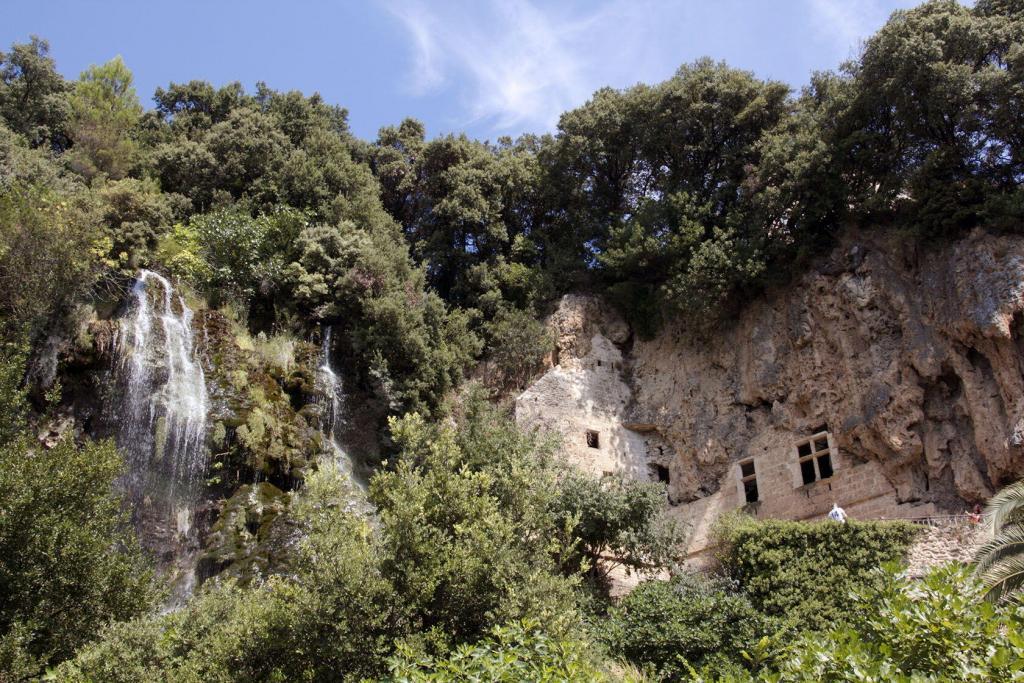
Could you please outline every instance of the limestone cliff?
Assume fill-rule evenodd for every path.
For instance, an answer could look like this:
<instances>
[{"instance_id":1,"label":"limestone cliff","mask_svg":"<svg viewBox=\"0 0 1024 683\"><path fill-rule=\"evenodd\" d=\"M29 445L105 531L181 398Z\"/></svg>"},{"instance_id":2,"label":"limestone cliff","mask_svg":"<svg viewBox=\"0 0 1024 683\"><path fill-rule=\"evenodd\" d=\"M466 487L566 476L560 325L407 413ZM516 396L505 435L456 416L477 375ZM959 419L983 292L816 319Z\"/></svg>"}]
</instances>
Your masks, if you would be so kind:
<instances>
[{"instance_id":1,"label":"limestone cliff","mask_svg":"<svg viewBox=\"0 0 1024 683\"><path fill-rule=\"evenodd\" d=\"M874 461L894 490L897 503L925 503L930 511L960 509L1024 473L1024 239L979 233L930 250L916 249L895 238L850 233L825 261L791 284L749 303L740 315L707 339L691 335L684 320L649 341L634 340L621 321L593 297L567 296L550 322L558 340L555 367L517 399L517 419L562 432L570 458L597 463L582 436L591 421L611 425L610 435L619 441L605 461L625 463L624 469L670 480L669 497L674 504L694 501L718 492L734 462L782 447L792 449L793 439L826 428L849 468Z\"/></svg>"}]
</instances>

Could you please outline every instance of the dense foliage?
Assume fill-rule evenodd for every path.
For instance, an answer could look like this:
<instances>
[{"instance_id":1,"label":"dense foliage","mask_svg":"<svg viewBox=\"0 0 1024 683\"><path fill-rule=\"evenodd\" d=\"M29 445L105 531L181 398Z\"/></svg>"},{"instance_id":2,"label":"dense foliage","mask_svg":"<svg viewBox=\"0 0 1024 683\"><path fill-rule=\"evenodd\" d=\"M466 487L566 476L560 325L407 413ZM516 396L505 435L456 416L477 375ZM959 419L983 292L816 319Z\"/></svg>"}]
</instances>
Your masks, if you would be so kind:
<instances>
[{"instance_id":1,"label":"dense foliage","mask_svg":"<svg viewBox=\"0 0 1024 683\"><path fill-rule=\"evenodd\" d=\"M88 443L80 447L67 438L50 448L44 448L25 432L23 396L16 386L23 369L22 356L13 351L0 358L0 391L5 399L0 407L0 553L0 680L18 680L38 674L43 667L64 660L95 636L97 628L111 621L128 619L153 607L157 594L152 572L134 538L125 531L126 519L119 499L112 486L122 467L122 458L110 443Z\"/></svg>"},{"instance_id":2,"label":"dense foliage","mask_svg":"<svg viewBox=\"0 0 1024 683\"><path fill-rule=\"evenodd\" d=\"M649 670L653 678L660 680L685 680L691 671L706 669L718 671L741 667L746 663L740 654L755 643L765 629L763 618L746 597L736 591L728 581L684 574L680 574L669 581L654 581L643 583L611 610L606 629L606 638L611 652Z\"/></svg>"},{"instance_id":3,"label":"dense foliage","mask_svg":"<svg viewBox=\"0 0 1024 683\"><path fill-rule=\"evenodd\" d=\"M355 680L385 675L388 659L430 662L439 671L461 666L487 666L465 660L484 656L460 645L481 641L481 652L493 651L495 637L502 648L521 649L528 643L549 643L553 653L526 660L522 666L589 672L600 660L585 654L576 632L581 627L580 576L562 563L576 541L569 530L560 525L557 502L560 471L551 458L550 446L522 433L480 400L469 399L451 422L429 423L416 413L394 421L392 428L400 446L397 468L374 476L369 495L376 508L373 520L351 508L352 485L331 467L314 474L303 491L291 494L290 516L304 534L289 574L243 588L229 581L214 584L180 611L113 626L60 671L70 680ZM642 537L650 533L641 527L623 530ZM532 626L515 625L522 619L537 620Z\"/></svg>"},{"instance_id":4,"label":"dense foliage","mask_svg":"<svg viewBox=\"0 0 1024 683\"><path fill-rule=\"evenodd\" d=\"M452 683L477 680L495 683L518 683L525 681L540 683L559 683L565 681L640 681L640 677L616 667L610 673L610 667L598 658L592 644L576 637L557 639L547 634L538 622L530 619L494 628L487 638L471 645L460 646L445 659L419 657L402 649L391 662L390 671L393 680L400 683Z\"/></svg>"},{"instance_id":5,"label":"dense foliage","mask_svg":"<svg viewBox=\"0 0 1024 683\"><path fill-rule=\"evenodd\" d=\"M934 570L922 579L911 579L893 572L877 571L877 579L871 588L861 588L848 594L848 623L825 634L801 637L779 657L779 673L764 675L765 680L815 683L889 681L898 683L952 681L1024 681L1024 611L1019 605L998 607L981 599L984 589L962 568L951 567Z\"/></svg>"},{"instance_id":6,"label":"dense foliage","mask_svg":"<svg viewBox=\"0 0 1024 683\"><path fill-rule=\"evenodd\" d=\"M720 560L726 573L758 610L775 621L777 629L823 631L842 621L847 609L847 593L852 589L871 584L877 568L883 563L900 561L918 530L913 524L902 522L862 522L811 524L777 520L756 521L739 517L723 521L718 530Z\"/></svg>"}]
</instances>

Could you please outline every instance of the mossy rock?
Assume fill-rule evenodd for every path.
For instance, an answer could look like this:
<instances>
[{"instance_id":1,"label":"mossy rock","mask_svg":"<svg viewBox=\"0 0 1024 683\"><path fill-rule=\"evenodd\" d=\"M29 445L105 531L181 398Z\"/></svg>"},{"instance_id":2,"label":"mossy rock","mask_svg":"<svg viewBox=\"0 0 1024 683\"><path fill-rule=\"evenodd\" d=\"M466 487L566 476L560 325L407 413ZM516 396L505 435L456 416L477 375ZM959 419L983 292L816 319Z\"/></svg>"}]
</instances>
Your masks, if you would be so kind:
<instances>
[{"instance_id":1,"label":"mossy rock","mask_svg":"<svg viewBox=\"0 0 1024 683\"><path fill-rule=\"evenodd\" d=\"M206 549L199 561L199 573L204 578L219 574L233 577L244 583L284 569L285 551L291 533L287 524L288 495L269 482L260 483L241 486L224 502L219 516L206 540Z\"/></svg>"},{"instance_id":2,"label":"mossy rock","mask_svg":"<svg viewBox=\"0 0 1024 683\"><path fill-rule=\"evenodd\" d=\"M207 370L212 404L211 419L224 428L214 441L211 436L211 448L220 452L219 462L224 475L212 483L224 486L257 478L268 480L285 489L290 489L303 480L323 446L316 419L305 408L316 399L316 365L319 356L316 347L306 342L290 342L289 347L294 349L294 362L287 363L288 371L283 371L281 363L261 356L246 332L219 311L204 311L199 318L199 339L203 340L200 350Z\"/></svg>"}]
</instances>

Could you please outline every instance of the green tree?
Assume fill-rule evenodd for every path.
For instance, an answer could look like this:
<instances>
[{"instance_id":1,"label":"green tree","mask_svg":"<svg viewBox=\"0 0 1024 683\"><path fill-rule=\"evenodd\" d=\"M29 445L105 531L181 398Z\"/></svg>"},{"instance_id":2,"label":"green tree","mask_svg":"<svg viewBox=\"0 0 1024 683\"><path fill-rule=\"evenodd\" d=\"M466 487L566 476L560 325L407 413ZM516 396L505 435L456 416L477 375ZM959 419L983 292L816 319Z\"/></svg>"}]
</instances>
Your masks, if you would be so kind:
<instances>
[{"instance_id":1,"label":"green tree","mask_svg":"<svg viewBox=\"0 0 1024 683\"><path fill-rule=\"evenodd\" d=\"M268 212L280 204L311 211L318 220L334 223L344 220L379 223L388 218L379 202L379 190L369 168L353 156L360 147L348 131L346 110L325 104L318 94L308 97L296 92L279 93L259 82L255 96L247 94L238 82L216 89L207 82L194 81L156 90L156 111L144 117L143 136L153 147L152 162L164 188L188 196L199 211L244 199L254 212Z\"/></svg>"},{"instance_id":2,"label":"green tree","mask_svg":"<svg viewBox=\"0 0 1024 683\"><path fill-rule=\"evenodd\" d=\"M836 146L835 157L842 162L844 178L858 213L870 221L894 218L923 234L954 234L977 224L990 201L998 203L1005 194L1018 194L1024 171L1020 133L1021 47L1024 42L1024 17L1008 3L981 3L973 9L952 0L932 0L912 9L898 11L866 44L862 56L843 67L848 79L841 107L824 134Z\"/></svg>"},{"instance_id":3,"label":"green tree","mask_svg":"<svg viewBox=\"0 0 1024 683\"><path fill-rule=\"evenodd\" d=\"M203 259L210 269L207 281L202 283L214 304L232 300L248 305L254 304L256 299L272 299L283 285L284 267L295 257L294 245L300 234L308 225L308 214L286 207L278 207L271 212L254 217L240 207L232 207L194 216L188 224L195 232L201 245Z\"/></svg>"},{"instance_id":4,"label":"green tree","mask_svg":"<svg viewBox=\"0 0 1024 683\"><path fill-rule=\"evenodd\" d=\"M142 112L133 84L133 74L118 56L101 66L94 65L82 73L69 98L71 112L69 130L74 147L66 154L73 170L90 179L101 173L112 179L124 178L138 163L139 146L134 137Z\"/></svg>"},{"instance_id":5,"label":"green tree","mask_svg":"<svg viewBox=\"0 0 1024 683\"><path fill-rule=\"evenodd\" d=\"M736 592L728 582L692 574L679 574L670 581L650 581L642 583L610 611L605 630L610 652L654 673L657 680L687 680L689 670L741 667L744 663L741 653L752 648L763 628L763 618L744 596Z\"/></svg>"},{"instance_id":6,"label":"green tree","mask_svg":"<svg viewBox=\"0 0 1024 683\"><path fill-rule=\"evenodd\" d=\"M381 526L383 571L402 598L404 612L426 651L448 648L449 643L472 642L500 623L526 617L541 619L555 633L561 632L575 621L573 582L558 575L557 557L561 551L549 506L554 482L549 450L543 449L533 438L520 434L512 423L474 401L459 425L430 425L416 413L391 422L391 431L401 451L395 469L378 474L371 483L370 500L377 508Z\"/></svg>"},{"instance_id":7,"label":"green tree","mask_svg":"<svg viewBox=\"0 0 1024 683\"><path fill-rule=\"evenodd\" d=\"M383 205L402 226L409 240L414 257L425 265L429 281L446 300L467 304L483 293L475 290L469 275L474 268L503 261L518 262L528 251L513 248L517 239L529 238L538 219L537 182L540 171L533 139L525 138L516 142L504 137L496 146L472 140L463 135L449 135L426 142L423 124L408 118L398 126L382 128L371 152L371 164L381 184Z\"/></svg>"},{"instance_id":8,"label":"green tree","mask_svg":"<svg viewBox=\"0 0 1024 683\"><path fill-rule=\"evenodd\" d=\"M94 286L100 274L100 256L107 252L109 244L100 228L92 198L81 192L59 193L45 187L17 183L0 192L0 325L5 333L34 336L40 332L47 320Z\"/></svg>"},{"instance_id":9,"label":"green tree","mask_svg":"<svg viewBox=\"0 0 1024 683\"><path fill-rule=\"evenodd\" d=\"M385 400L394 413L403 409L429 412L437 406L444 394L457 385L468 365L481 352L478 338L469 329L469 318L463 311L449 309L436 294L425 290L424 273L413 266L395 225L389 221L365 229L348 220L338 226L314 225L302 230L295 245L299 256L285 271L295 306L326 322L344 321L349 347L364 369L363 382Z\"/></svg>"},{"instance_id":10,"label":"green tree","mask_svg":"<svg viewBox=\"0 0 1024 683\"><path fill-rule=\"evenodd\" d=\"M33 35L28 43L13 44L9 52L0 54L0 116L12 130L21 135L33 147L49 145L59 150L66 145L65 126L69 111L67 97L70 87L56 69L55 61L49 55L49 42Z\"/></svg>"},{"instance_id":11,"label":"green tree","mask_svg":"<svg viewBox=\"0 0 1024 683\"><path fill-rule=\"evenodd\" d=\"M553 146L542 154L552 181L561 193L558 201L566 215L550 222L546 229L575 231L576 267L597 265L614 298L645 333L657 326L645 324L660 306L693 313L691 326L726 309L741 291L759 286L770 243L780 238L758 214L749 183L750 171L760 162L760 140L791 113L786 85L758 80L752 74L706 59L680 67L674 77L656 86L639 85L624 91L600 89L587 104L562 116Z\"/></svg>"},{"instance_id":12,"label":"green tree","mask_svg":"<svg viewBox=\"0 0 1024 683\"><path fill-rule=\"evenodd\" d=\"M187 200L177 194L161 192L158 182L150 179L123 178L114 182L100 177L92 182L93 196L97 200L107 248L104 261L105 266L126 276L135 277L139 268L151 263L158 241L169 229L173 221L187 212Z\"/></svg>"},{"instance_id":13,"label":"green tree","mask_svg":"<svg viewBox=\"0 0 1024 683\"><path fill-rule=\"evenodd\" d=\"M41 668L70 657L78 647L92 639L100 626L112 621L132 618L153 606L156 595L153 575L134 536L124 531L128 525L119 496L114 493L114 483L122 468L122 457L108 441L78 447L67 437L48 450L24 436L16 436L0 445L0 569L0 669L21 668L15 674L26 677L39 673ZM5 381L3 390L12 390Z\"/></svg>"},{"instance_id":14,"label":"green tree","mask_svg":"<svg viewBox=\"0 0 1024 683\"><path fill-rule=\"evenodd\" d=\"M384 127L380 130L371 155L371 165L381 187L381 199L386 210L411 236L415 235L415 227L422 211L421 182L421 160L424 149L426 132L424 125L415 119L404 119L399 126Z\"/></svg>"},{"instance_id":15,"label":"green tree","mask_svg":"<svg viewBox=\"0 0 1024 683\"><path fill-rule=\"evenodd\" d=\"M543 323L527 311L503 306L484 327L487 338L488 357L495 365L497 372L497 383L501 386L516 389L523 389L542 367L543 359L554 350L554 341L551 334Z\"/></svg>"},{"instance_id":16,"label":"green tree","mask_svg":"<svg viewBox=\"0 0 1024 683\"><path fill-rule=\"evenodd\" d=\"M681 548L682 530L665 512L665 485L627 479L620 476L595 477L568 471L561 480L553 509L560 527L565 528L576 545L576 552L565 556L566 564L575 570L586 569L601 588L614 568L622 566L628 571L642 574L652 574L672 564Z\"/></svg>"}]
</instances>

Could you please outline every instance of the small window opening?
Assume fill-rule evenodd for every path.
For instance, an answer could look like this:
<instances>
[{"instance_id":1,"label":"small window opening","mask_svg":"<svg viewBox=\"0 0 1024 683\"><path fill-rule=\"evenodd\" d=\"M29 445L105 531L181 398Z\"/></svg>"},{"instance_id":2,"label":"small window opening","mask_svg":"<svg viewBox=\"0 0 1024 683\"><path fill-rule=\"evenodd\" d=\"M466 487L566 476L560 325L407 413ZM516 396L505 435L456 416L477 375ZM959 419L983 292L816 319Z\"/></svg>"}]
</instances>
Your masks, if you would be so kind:
<instances>
[{"instance_id":1,"label":"small window opening","mask_svg":"<svg viewBox=\"0 0 1024 683\"><path fill-rule=\"evenodd\" d=\"M809 458L809 459L800 462L801 468L802 480L805 485L816 481L815 469L813 460Z\"/></svg>"},{"instance_id":2,"label":"small window opening","mask_svg":"<svg viewBox=\"0 0 1024 683\"><path fill-rule=\"evenodd\" d=\"M597 366L600 367L602 366L602 362L601 360L597 360Z\"/></svg>"},{"instance_id":3,"label":"small window opening","mask_svg":"<svg viewBox=\"0 0 1024 683\"><path fill-rule=\"evenodd\" d=\"M659 482L667 484L670 483L670 472L668 467L654 463L648 465L652 478Z\"/></svg>"},{"instance_id":4,"label":"small window opening","mask_svg":"<svg viewBox=\"0 0 1024 683\"><path fill-rule=\"evenodd\" d=\"M759 493L757 483L755 464L753 459L740 462L740 468L741 482L743 487L745 500L746 503L753 503L759 501Z\"/></svg>"},{"instance_id":5,"label":"small window opening","mask_svg":"<svg viewBox=\"0 0 1024 683\"><path fill-rule=\"evenodd\" d=\"M594 430L586 430L586 438L587 446L594 449L600 449L600 443L599 432Z\"/></svg>"},{"instance_id":6,"label":"small window opening","mask_svg":"<svg viewBox=\"0 0 1024 683\"><path fill-rule=\"evenodd\" d=\"M830 454L826 453L816 459L816 461L821 479L828 479L833 475L833 471Z\"/></svg>"},{"instance_id":7,"label":"small window opening","mask_svg":"<svg viewBox=\"0 0 1024 683\"><path fill-rule=\"evenodd\" d=\"M827 431L822 431L813 435L804 441L797 444L796 448L800 467L802 483L805 485L832 477L834 473L834 469L831 457L830 437Z\"/></svg>"}]
</instances>

